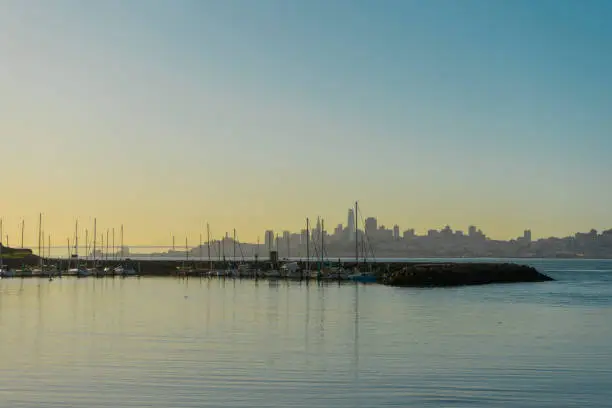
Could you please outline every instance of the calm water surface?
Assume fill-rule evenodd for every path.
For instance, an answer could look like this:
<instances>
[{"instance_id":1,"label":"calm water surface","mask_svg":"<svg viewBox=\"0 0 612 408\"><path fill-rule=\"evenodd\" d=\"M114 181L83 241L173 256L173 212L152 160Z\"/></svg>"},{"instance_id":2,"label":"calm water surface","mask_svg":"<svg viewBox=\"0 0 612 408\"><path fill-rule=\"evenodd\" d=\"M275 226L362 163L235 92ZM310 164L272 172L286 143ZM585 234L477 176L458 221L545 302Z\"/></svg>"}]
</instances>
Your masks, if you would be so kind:
<instances>
[{"instance_id":1,"label":"calm water surface","mask_svg":"<svg viewBox=\"0 0 612 408\"><path fill-rule=\"evenodd\" d=\"M563 260L531 262L560 281L547 283L484 286L447 289L402 289L371 285L324 285L283 282L150 278L60 279L50 282L43 279L6 279L0 281L0 407L363 407L492 407L609 407L612 396L612 261Z\"/></svg>"}]
</instances>

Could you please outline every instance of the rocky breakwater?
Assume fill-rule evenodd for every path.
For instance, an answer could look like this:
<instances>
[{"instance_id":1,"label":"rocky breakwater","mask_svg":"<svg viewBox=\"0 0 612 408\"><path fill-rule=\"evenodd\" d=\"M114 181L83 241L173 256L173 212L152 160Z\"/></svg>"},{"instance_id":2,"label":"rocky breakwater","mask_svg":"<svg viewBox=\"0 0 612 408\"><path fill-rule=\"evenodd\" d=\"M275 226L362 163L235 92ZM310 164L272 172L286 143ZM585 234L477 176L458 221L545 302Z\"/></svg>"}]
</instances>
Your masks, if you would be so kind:
<instances>
[{"instance_id":1,"label":"rocky breakwater","mask_svg":"<svg viewBox=\"0 0 612 408\"><path fill-rule=\"evenodd\" d=\"M394 286L421 287L433 287L475 285L501 283L539 282L552 281L550 277L539 272L533 267L508 263L430 263L409 265L383 275L380 280L383 284Z\"/></svg>"}]
</instances>

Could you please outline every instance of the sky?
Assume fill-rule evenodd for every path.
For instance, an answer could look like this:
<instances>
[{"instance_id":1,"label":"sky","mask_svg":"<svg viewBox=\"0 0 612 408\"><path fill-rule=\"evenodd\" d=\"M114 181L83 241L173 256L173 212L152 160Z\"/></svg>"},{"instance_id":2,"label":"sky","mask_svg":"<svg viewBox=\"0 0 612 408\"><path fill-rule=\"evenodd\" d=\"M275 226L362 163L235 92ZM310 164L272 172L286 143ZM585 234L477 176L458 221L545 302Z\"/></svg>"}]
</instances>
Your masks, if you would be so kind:
<instances>
[{"instance_id":1,"label":"sky","mask_svg":"<svg viewBox=\"0 0 612 408\"><path fill-rule=\"evenodd\" d=\"M381 224L424 232L430 228L478 226L494 238L508 239L531 227L534 237L565 236L582 230L612 228L612 114L612 25L612 3L607 1L523 0L403 1L187 0L76 1L0 0L0 176L3 184L0 212L5 232L17 242L20 220L26 220L26 243L36 243L38 214L44 213L44 231L60 242L73 235L75 220L91 231L95 217L100 231L125 225L125 243L167 245L173 235L196 241L209 222L214 237L236 228L241 241L254 241L267 230L304 229L305 218L322 216L330 227L346 220L348 208L358 199L363 217L376 216Z\"/></svg>"}]
</instances>

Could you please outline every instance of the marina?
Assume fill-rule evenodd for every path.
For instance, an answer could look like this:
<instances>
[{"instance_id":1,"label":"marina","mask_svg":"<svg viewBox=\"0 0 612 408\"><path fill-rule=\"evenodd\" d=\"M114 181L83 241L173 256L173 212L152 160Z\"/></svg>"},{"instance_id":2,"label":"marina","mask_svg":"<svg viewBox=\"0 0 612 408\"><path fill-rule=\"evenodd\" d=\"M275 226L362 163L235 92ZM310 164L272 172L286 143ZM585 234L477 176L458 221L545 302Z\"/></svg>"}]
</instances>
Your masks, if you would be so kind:
<instances>
[{"instance_id":1,"label":"marina","mask_svg":"<svg viewBox=\"0 0 612 408\"><path fill-rule=\"evenodd\" d=\"M89 237L89 230L85 228L85 257L79 256L79 221L75 221L73 247L68 237L67 242L67 256L64 260L50 256L51 238L49 234L47 257L44 251L43 217L41 212L38 224L38 255L34 255L31 250L23 248L23 238L21 249L4 248L0 242L0 277L46 277L50 280L56 277L70 276L102 278L108 276L146 276L215 277L230 278L348 281L363 283L379 283L398 286L447 286L500 283L548 281L552 279L533 268L506 262L489 262L475 261L471 263L425 262L394 260L383 262L377 261L367 234L360 235L357 221L348 229L354 242L354 256L353 260L330 259L325 250L324 220L317 218L317 228L312 232L309 218L305 219L305 235L306 259L279 259L278 246L278 236L275 250L270 249L267 258L260 260L258 254L251 260L246 259L238 241L236 229L233 229L231 258L226 257L225 246L217 252L217 260L211 257L211 243L210 226L206 224L206 258L203 253L204 244L200 233L198 258L190 257L188 238L185 237L184 260L154 259L134 260L124 255L124 226L120 226L120 252L115 251L115 231L112 229L112 247L113 257L109 257L109 229L106 230L106 254L98 250L97 218L93 218L93 237ZM353 221L359 218L359 205L356 201L351 212ZM11 254L4 267L4 252ZM101 245L104 249L104 234L100 234ZM0 236L2 236L2 224L0 219ZM24 225L22 220L21 231L23 237ZM311 255L311 240L314 247Z\"/></svg>"},{"instance_id":2,"label":"marina","mask_svg":"<svg viewBox=\"0 0 612 408\"><path fill-rule=\"evenodd\" d=\"M307 261L288 261L246 262L210 261L205 265L196 261L189 263L182 261L132 261L127 259L122 262L94 261L74 261L75 267L70 267L72 261L64 262L63 267L61 260L52 260L51 264L40 263L40 268L23 266L13 269L9 268L2 271L0 277L11 278L46 277L50 279L66 276L105 278L109 277L172 276L182 278L265 279L269 280L326 281L369 283L380 283L395 286L453 286L498 283L537 282L553 280L530 266L504 262L452 262L444 261L410 262L402 261L373 263L368 265L345 261L312 263Z\"/></svg>"}]
</instances>

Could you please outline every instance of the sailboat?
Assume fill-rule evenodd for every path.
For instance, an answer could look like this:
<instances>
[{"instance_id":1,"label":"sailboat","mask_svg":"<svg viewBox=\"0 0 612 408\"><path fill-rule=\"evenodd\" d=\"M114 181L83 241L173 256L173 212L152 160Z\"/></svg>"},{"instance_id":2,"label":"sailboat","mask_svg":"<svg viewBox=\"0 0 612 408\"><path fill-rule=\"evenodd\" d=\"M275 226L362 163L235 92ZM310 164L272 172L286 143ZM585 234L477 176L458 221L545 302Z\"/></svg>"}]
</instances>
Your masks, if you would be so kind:
<instances>
[{"instance_id":1,"label":"sailboat","mask_svg":"<svg viewBox=\"0 0 612 408\"><path fill-rule=\"evenodd\" d=\"M244 263L244 255L240 244L237 237L235 228L233 231L233 254L232 265L231 269L227 271L229 276L240 278L245 277L250 277L255 275L255 271L250 268L248 264ZM236 247L238 246L240 248L241 260L239 263L237 260Z\"/></svg>"},{"instance_id":2,"label":"sailboat","mask_svg":"<svg viewBox=\"0 0 612 408\"><path fill-rule=\"evenodd\" d=\"M348 279L355 282L366 283L374 283L377 281L376 276L369 272L361 271L358 269L356 269L355 273L348 276Z\"/></svg>"},{"instance_id":3,"label":"sailboat","mask_svg":"<svg viewBox=\"0 0 612 408\"><path fill-rule=\"evenodd\" d=\"M212 276L216 276L216 273L213 266L213 262L211 256L211 252L210 231L210 227L208 222L206 226L207 228L207 252L208 264L208 269L206 272L207 276L212 277Z\"/></svg>"},{"instance_id":4,"label":"sailboat","mask_svg":"<svg viewBox=\"0 0 612 408\"><path fill-rule=\"evenodd\" d=\"M71 275L75 275L78 277L87 277L91 275L91 272L87 269L82 266L78 266L74 268L69 269L68 274ZM77 259L77 265L78 265L78 257Z\"/></svg>"},{"instance_id":5,"label":"sailboat","mask_svg":"<svg viewBox=\"0 0 612 408\"><path fill-rule=\"evenodd\" d=\"M90 274L96 277L104 277L105 273L104 269L99 269L97 266L96 252L97 248L97 222L96 218L94 218L93 241L92 257L93 259L92 267L87 269Z\"/></svg>"},{"instance_id":6,"label":"sailboat","mask_svg":"<svg viewBox=\"0 0 612 408\"><path fill-rule=\"evenodd\" d=\"M236 229L233 229L233 237L232 241L233 245L233 250L232 261L230 265L230 269L227 271L227 275L234 278L238 277L239 278L240 277L240 273L241 271L237 268L236 253Z\"/></svg>"},{"instance_id":7,"label":"sailboat","mask_svg":"<svg viewBox=\"0 0 612 408\"><path fill-rule=\"evenodd\" d=\"M187 265L189 258L188 241L186 236L185 241L185 254L186 258L182 265L176 268L178 272L176 272L178 276L188 276L192 274L193 274L193 267Z\"/></svg>"},{"instance_id":8,"label":"sailboat","mask_svg":"<svg viewBox=\"0 0 612 408\"><path fill-rule=\"evenodd\" d=\"M122 265L115 267L113 271L117 275L124 276L135 276L137 275L136 271L133 267L126 265Z\"/></svg>"},{"instance_id":9,"label":"sailboat","mask_svg":"<svg viewBox=\"0 0 612 408\"><path fill-rule=\"evenodd\" d=\"M368 283L372 283L376 282L376 277L372 274L368 272L364 272L359 269L359 248L358 221L358 202L355 202L355 246L356 264L354 273L348 276L348 279L355 282Z\"/></svg>"},{"instance_id":10,"label":"sailboat","mask_svg":"<svg viewBox=\"0 0 612 408\"><path fill-rule=\"evenodd\" d=\"M90 272L86 268L81 266L79 261L78 252L78 219L75 225L75 256L74 254L75 262L75 267L71 268L69 267L67 275L75 275L78 277L85 277L90 276ZM70 260L69 265L70 267Z\"/></svg>"},{"instance_id":11,"label":"sailboat","mask_svg":"<svg viewBox=\"0 0 612 408\"><path fill-rule=\"evenodd\" d=\"M38 251L39 265L37 268L33 268L32 271L32 275L35 276L42 276L44 273L43 255L41 249L41 245L42 223L42 214L39 214L38 238Z\"/></svg>"},{"instance_id":12,"label":"sailboat","mask_svg":"<svg viewBox=\"0 0 612 408\"><path fill-rule=\"evenodd\" d=\"M137 274L135 269L129 265L123 264L114 268L114 273L123 277L130 276L136 276ZM124 232L123 225L121 225L120 234L121 247L120 252L120 260L123 261L124 251Z\"/></svg>"},{"instance_id":13,"label":"sailboat","mask_svg":"<svg viewBox=\"0 0 612 408\"><path fill-rule=\"evenodd\" d=\"M202 253L203 249L202 234L200 233L198 251L198 255L199 261L196 265L195 261L192 273L197 276L202 276L205 274L205 270L202 264L203 255Z\"/></svg>"}]
</instances>

